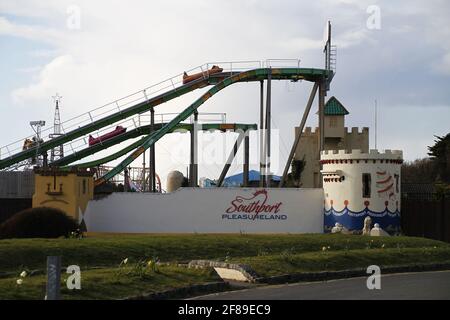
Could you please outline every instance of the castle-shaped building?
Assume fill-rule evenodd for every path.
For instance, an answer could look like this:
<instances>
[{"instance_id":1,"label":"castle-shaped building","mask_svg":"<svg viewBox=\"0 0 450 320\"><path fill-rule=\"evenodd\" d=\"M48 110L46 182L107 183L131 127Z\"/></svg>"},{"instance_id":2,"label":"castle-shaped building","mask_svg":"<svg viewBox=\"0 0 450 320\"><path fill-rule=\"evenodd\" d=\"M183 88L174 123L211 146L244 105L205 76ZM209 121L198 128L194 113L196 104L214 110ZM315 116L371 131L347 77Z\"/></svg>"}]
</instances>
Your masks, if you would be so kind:
<instances>
[{"instance_id":1,"label":"castle-shaped building","mask_svg":"<svg viewBox=\"0 0 450 320\"><path fill-rule=\"evenodd\" d=\"M361 131L356 127L353 127L349 130L345 125L345 117L349 112L338 99L333 96L326 103L324 109L324 150L349 150L358 149L364 152L369 152L369 127L363 127ZM307 188L314 188L321 187L320 163L319 162L320 158L319 143L320 140L318 127L313 132L311 127L306 127L302 135L295 154L295 160L305 160L305 166L301 176L302 187ZM295 127L295 133L297 137L299 128Z\"/></svg>"},{"instance_id":2,"label":"castle-shaped building","mask_svg":"<svg viewBox=\"0 0 450 320\"><path fill-rule=\"evenodd\" d=\"M400 170L403 159L401 150L386 150L382 152L375 150L369 150L369 130L366 126L360 130L354 126L350 131L345 126L345 117L349 112L336 97L331 97L324 106L324 150L319 152L319 130L312 131L308 126L303 133L295 155L296 160L305 160L305 166L301 176L302 187L311 188L323 188L324 196L324 231L329 232L335 225L339 224L349 230L361 230L365 218L370 217L373 222L378 224L392 234L398 233L400 229ZM300 129L296 128L296 135Z\"/></svg>"},{"instance_id":3,"label":"castle-shaped building","mask_svg":"<svg viewBox=\"0 0 450 320\"><path fill-rule=\"evenodd\" d=\"M367 152L361 152L361 150L326 150L321 153L320 163L322 167L321 173L323 181L324 201L324 231L328 232L338 223L350 230L362 230L365 217L370 217L373 223L377 223L385 230L392 234L397 234L400 230L401 183L400 178L403 159L402 150L385 150L381 152L374 150Z\"/></svg>"}]
</instances>

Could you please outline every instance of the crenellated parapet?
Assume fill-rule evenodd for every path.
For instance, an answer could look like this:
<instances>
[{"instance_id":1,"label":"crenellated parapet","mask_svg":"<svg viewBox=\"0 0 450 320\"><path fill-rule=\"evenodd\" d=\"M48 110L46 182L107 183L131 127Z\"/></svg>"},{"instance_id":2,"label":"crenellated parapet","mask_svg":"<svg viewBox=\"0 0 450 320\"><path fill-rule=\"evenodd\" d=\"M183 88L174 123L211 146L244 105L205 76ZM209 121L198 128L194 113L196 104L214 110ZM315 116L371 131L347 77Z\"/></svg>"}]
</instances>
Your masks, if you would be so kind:
<instances>
[{"instance_id":1,"label":"crenellated parapet","mask_svg":"<svg viewBox=\"0 0 450 320\"><path fill-rule=\"evenodd\" d=\"M361 161L366 163L370 161L373 163L397 163L401 164L403 161L403 152L400 150L392 150L388 149L381 151L374 149L372 149L367 153L362 152L360 149L355 149L353 150L325 150L321 152L320 163L323 164L338 163L343 164L358 163Z\"/></svg>"},{"instance_id":2,"label":"crenellated parapet","mask_svg":"<svg viewBox=\"0 0 450 320\"><path fill-rule=\"evenodd\" d=\"M305 127L304 131L302 132L302 136L315 136L319 134L319 130L316 126L314 129L311 127Z\"/></svg>"},{"instance_id":3,"label":"crenellated parapet","mask_svg":"<svg viewBox=\"0 0 450 320\"><path fill-rule=\"evenodd\" d=\"M357 136L366 135L370 132L368 127L361 127L363 128L358 127L354 127L348 128L350 127L344 127L344 131L347 136L352 135ZM312 135L318 135L319 133L319 128L317 127L314 128L310 127L305 127L302 133L302 134L307 136Z\"/></svg>"},{"instance_id":4,"label":"crenellated parapet","mask_svg":"<svg viewBox=\"0 0 450 320\"><path fill-rule=\"evenodd\" d=\"M357 135L368 134L369 130L369 128L367 127L361 127L363 128L356 127L352 127L350 128L346 127L344 128L347 134Z\"/></svg>"}]
</instances>

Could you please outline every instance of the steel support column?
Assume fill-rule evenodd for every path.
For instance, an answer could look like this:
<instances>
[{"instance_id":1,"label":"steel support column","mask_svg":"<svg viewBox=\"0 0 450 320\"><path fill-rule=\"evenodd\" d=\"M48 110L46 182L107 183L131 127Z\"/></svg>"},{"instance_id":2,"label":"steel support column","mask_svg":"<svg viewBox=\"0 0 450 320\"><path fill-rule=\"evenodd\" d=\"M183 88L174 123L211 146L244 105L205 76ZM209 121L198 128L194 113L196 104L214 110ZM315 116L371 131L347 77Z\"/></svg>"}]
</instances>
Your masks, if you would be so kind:
<instances>
[{"instance_id":1,"label":"steel support column","mask_svg":"<svg viewBox=\"0 0 450 320\"><path fill-rule=\"evenodd\" d=\"M142 157L143 157L142 170L142 182L141 186L142 190L140 191L145 192L147 188L146 187L146 154L147 153L143 152Z\"/></svg>"},{"instance_id":2,"label":"steel support column","mask_svg":"<svg viewBox=\"0 0 450 320\"><path fill-rule=\"evenodd\" d=\"M125 168L124 171L124 192L128 192L129 190L129 173L128 168Z\"/></svg>"},{"instance_id":3,"label":"steel support column","mask_svg":"<svg viewBox=\"0 0 450 320\"><path fill-rule=\"evenodd\" d=\"M191 134L190 160L190 186L193 187L197 187L197 182L198 162L197 164L198 158L198 112L194 112L194 121L192 125Z\"/></svg>"},{"instance_id":4,"label":"steel support column","mask_svg":"<svg viewBox=\"0 0 450 320\"><path fill-rule=\"evenodd\" d=\"M248 187L249 185L249 131L246 131L245 133L244 144L244 155L243 174L243 185L244 187Z\"/></svg>"},{"instance_id":5,"label":"steel support column","mask_svg":"<svg viewBox=\"0 0 450 320\"><path fill-rule=\"evenodd\" d=\"M155 144L153 144L150 148L150 169L149 190L152 192L156 192L156 173L155 152ZM150 120L150 132L154 132L154 127L155 123L154 120L155 112L153 107L151 107L150 110L151 114L150 115L151 119Z\"/></svg>"},{"instance_id":6,"label":"steel support column","mask_svg":"<svg viewBox=\"0 0 450 320\"><path fill-rule=\"evenodd\" d=\"M312 105L319 86L318 82L315 82L312 89L306 106L303 115L301 122L298 128L298 131L295 137L295 140L293 144L287 161L284 170L279 186L280 188L285 185L289 169L296 150L299 144L304 127Z\"/></svg>"},{"instance_id":7,"label":"steel support column","mask_svg":"<svg viewBox=\"0 0 450 320\"><path fill-rule=\"evenodd\" d=\"M264 146L264 131L265 127L264 122L264 80L260 81L260 117L259 138L259 157L260 163L259 182L259 186L262 187L264 186L265 172L265 167Z\"/></svg>"},{"instance_id":8,"label":"steel support column","mask_svg":"<svg viewBox=\"0 0 450 320\"><path fill-rule=\"evenodd\" d=\"M323 81L319 83L319 97L318 101L319 107L319 133L320 137L319 146L319 158L320 156L320 152L324 150L325 146L325 138L324 111L325 101L326 89L326 85L325 81ZM316 187L321 187L322 185L322 178L319 172L319 178L318 185L314 186Z\"/></svg>"},{"instance_id":9,"label":"steel support column","mask_svg":"<svg viewBox=\"0 0 450 320\"><path fill-rule=\"evenodd\" d=\"M222 171L217 183L217 186L220 187L222 186L223 182L228 171L234 158L238 151L240 145L244 139L245 135L246 135L244 131L243 131L241 132L240 132L238 137L230 153L226 163Z\"/></svg>"},{"instance_id":10,"label":"steel support column","mask_svg":"<svg viewBox=\"0 0 450 320\"><path fill-rule=\"evenodd\" d=\"M266 136L265 143L265 174L266 184L265 182L266 187L270 187L271 181L270 159L271 155L271 77L272 71L270 67L267 78L266 108L266 113L265 122L266 128L265 132Z\"/></svg>"}]
</instances>

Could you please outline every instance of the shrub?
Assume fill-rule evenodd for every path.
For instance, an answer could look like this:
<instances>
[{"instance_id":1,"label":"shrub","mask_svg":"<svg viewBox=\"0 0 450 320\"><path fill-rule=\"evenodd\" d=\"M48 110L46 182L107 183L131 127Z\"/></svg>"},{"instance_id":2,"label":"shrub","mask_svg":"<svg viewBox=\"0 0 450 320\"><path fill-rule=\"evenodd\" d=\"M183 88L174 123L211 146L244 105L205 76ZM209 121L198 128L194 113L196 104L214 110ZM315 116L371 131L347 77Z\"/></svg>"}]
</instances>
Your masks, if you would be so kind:
<instances>
[{"instance_id":1,"label":"shrub","mask_svg":"<svg viewBox=\"0 0 450 320\"><path fill-rule=\"evenodd\" d=\"M76 232L78 228L77 222L72 218L68 216L62 211L58 209L45 207L40 207L38 208L32 208L24 210L16 214L2 224L0 226L0 238L4 239L9 238L57 238L62 236L67 237L73 232Z\"/></svg>"}]
</instances>

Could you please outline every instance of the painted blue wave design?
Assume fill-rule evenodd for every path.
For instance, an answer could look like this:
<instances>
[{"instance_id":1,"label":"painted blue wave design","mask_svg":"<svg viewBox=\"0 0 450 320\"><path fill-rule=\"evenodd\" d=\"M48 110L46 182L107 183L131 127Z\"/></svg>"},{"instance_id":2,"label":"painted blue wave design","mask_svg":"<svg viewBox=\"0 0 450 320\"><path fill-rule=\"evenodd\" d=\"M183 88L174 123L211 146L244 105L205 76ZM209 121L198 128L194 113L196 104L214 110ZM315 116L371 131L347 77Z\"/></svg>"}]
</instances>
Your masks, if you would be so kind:
<instances>
[{"instance_id":1,"label":"painted blue wave design","mask_svg":"<svg viewBox=\"0 0 450 320\"><path fill-rule=\"evenodd\" d=\"M391 211L386 207L384 211L378 212L370 210L368 207L360 211L353 211L345 207L342 210L338 211L332 207L327 210L324 207L324 224L325 230L330 230L337 222L341 224L349 230L362 230L364 223L364 219L368 216L370 216L373 224L378 223L380 227L386 230L399 230L401 225L400 211L397 208L395 211Z\"/></svg>"},{"instance_id":2,"label":"painted blue wave design","mask_svg":"<svg viewBox=\"0 0 450 320\"><path fill-rule=\"evenodd\" d=\"M329 210L324 209L324 215L328 215L332 214L336 216L344 215L346 214L353 217L358 217L364 215L368 215L372 217L383 217L387 215L391 217L395 217L400 216L400 213L397 208L396 211L390 211L386 206L385 210L380 212L372 211L367 207L364 209L360 211L353 211L349 209L346 207L340 211L335 210L332 206Z\"/></svg>"}]
</instances>

